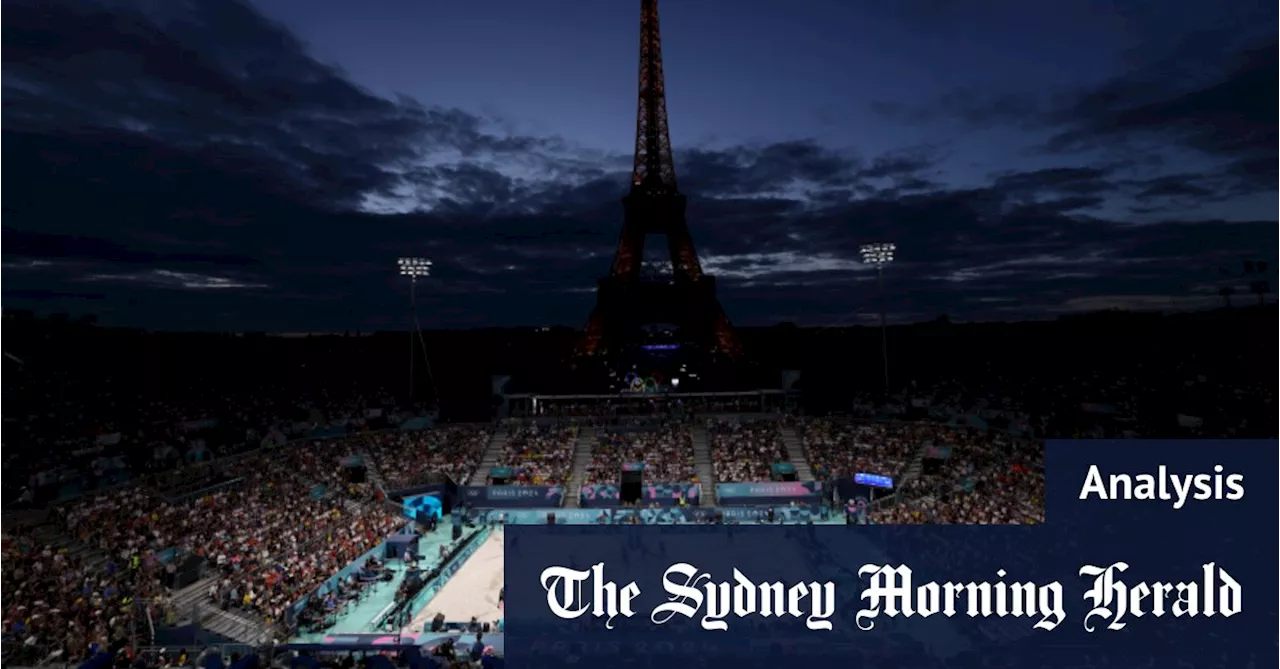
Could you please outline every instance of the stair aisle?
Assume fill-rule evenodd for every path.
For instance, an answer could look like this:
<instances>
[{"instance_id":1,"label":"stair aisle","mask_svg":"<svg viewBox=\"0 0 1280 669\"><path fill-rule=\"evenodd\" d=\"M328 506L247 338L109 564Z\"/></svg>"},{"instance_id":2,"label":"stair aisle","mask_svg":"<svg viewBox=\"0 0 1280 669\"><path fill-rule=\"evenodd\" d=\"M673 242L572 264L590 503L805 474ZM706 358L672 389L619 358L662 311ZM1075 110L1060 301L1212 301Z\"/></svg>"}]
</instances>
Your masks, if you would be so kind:
<instances>
[{"instance_id":1,"label":"stair aisle","mask_svg":"<svg viewBox=\"0 0 1280 669\"><path fill-rule=\"evenodd\" d=\"M699 423L692 428L692 436L695 470L700 486L699 495L700 505L712 505L716 503L715 489L716 479L710 451L710 438L705 424Z\"/></svg>"},{"instance_id":2,"label":"stair aisle","mask_svg":"<svg viewBox=\"0 0 1280 669\"><path fill-rule=\"evenodd\" d=\"M365 449L359 449L356 452L363 460L369 482L374 485L385 494L387 489L383 478L375 460L370 455Z\"/></svg>"},{"instance_id":3,"label":"stair aisle","mask_svg":"<svg viewBox=\"0 0 1280 669\"><path fill-rule=\"evenodd\" d=\"M491 469L497 465L508 442L508 433L504 426L498 425L493 434L477 468L466 485L477 486L486 484Z\"/></svg>"},{"instance_id":4,"label":"stair aisle","mask_svg":"<svg viewBox=\"0 0 1280 669\"><path fill-rule=\"evenodd\" d=\"M814 474L808 462L802 440L796 427L792 425L782 427L783 442L788 460L793 466L798 480L805 482L814 481Z\"/></svg>"},{"instance_id":5,"label":"stair aisle","mask_svg":"<svg viewBox=\"0 0 1280 669\"><path fill-rule=\"evenodd\" d=\"M582 427L579 432L574 444L573 467L569 482L566 491L566 497L564 505L569 508L580 508L581 491L586 479L593 456L593 450L598 435L595 427Z\"/></svg>"},{"instance_id":6,"label":"stair aisle","mask_svg":"<svg viewBox=\"0 0 1280 669\"><path fill-rule=\"evenodd\" d=\"M922 445L918 449L910 463L904 471L900 479L896 484L896 488L900 488L919 477L922 472L924 456L927 450L928 446Z\"/></svg>"},{"instance_id":7,"label":"stair aisle","mask_svg":"<svg viewBox=\"0 0 1280 669\"><path fill-rule=\"evenodd\" d=\"M242 643L256 645L269 640L269 629L264 620L242 613L223 610L211 603L197 604L201 619L200 627L206 630Z\"/></svg>"},{"instance_id":8,"label":"stair aisle","mask_svg":"<svg viewBox=\"0 0 1280 669\"><path fill-rule=\"evenodd\" d=\"M217 576L211 576L197 581L173 594L168 603L176 616L179 625L187 624L193 621L199 605L210 602L208 591L209 586L217 581Z\"/></svg>"}]
</instances>

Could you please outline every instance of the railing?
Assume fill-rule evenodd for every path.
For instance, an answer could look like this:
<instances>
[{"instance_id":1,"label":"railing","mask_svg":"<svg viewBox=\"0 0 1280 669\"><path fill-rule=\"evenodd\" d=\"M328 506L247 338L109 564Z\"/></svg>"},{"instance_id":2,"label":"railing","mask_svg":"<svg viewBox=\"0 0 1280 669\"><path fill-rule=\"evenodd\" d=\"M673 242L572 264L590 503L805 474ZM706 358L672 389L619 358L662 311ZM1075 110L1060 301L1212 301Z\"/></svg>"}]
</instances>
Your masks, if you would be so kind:
<instances>
[{"instance_id":1,"label":"railing","mask_svg":"<svg viewBox=\"0 0 1280 669\"><path fill-rule=\"evenodd\" d=\"M236 477L216 483L208 485L192 490L185 491L180 489L165 495L167 502L171 504L179 504L240 485L245 481L242 477Z\"/></svg>"},{"instance_id":2,"label":"railing","mask_svg":"<svg viewBox=\"0 0 1280 669\"><path fill-rule=\"evenodd\" d=\"M433 486L445 486L454 485L461 488L470 477L460 477L463 483L458 483L445 473L437 472L428 472L424 480L405 486L388 489L383 492L389 497L404 496L410 494L418 494L429 489Z\"/></svg>"},{"instance_id":3,"label":"railing","mask_svg":"<svg viewBox=\"0 0 1280 669\"><path fill-rule=\"evenodd\" d=\"M151 609L151 606L148 604L144 606L149 633L149 640L154 641L156 637L156 630L154 620Z\"/></svg>"},{"instance_id":4,"label":"railing","mask_svg":"<svg viewBox=\"0 0 1280 669\"><path fill-rule=\"evenodd\" d=\"M280 444L244 442L244 450L198 463L183 463L179 468L133 478L93 490L95 495L127 487L141 485L154 485L162 481L188 476L193 472L228 466L263 452L295 446L309 441L368 437L384 433L400 431L401 427L389 427L372 430L347 432L342 434L309 434L296 437ZM734 396L781 396L781 391L749 391L741 393L720 393L680 394L679 398ZM712 417L717 415L736 416L774 416L774 412L736 413L729 409L712 409L696 412L699 417ZM626 394L605 396L575 396L579 398L594 398L649 400L663 395ZM604 417L586 415L565 415L557 418L581 424L594 424ZM450 423L443 426L474 426L493 425L489 423ZM562 400L574 398L567 396L538 396L543 399ZM624 415L615 417L620 423L640 415ZM47 506L55 506L68 500L51 500ZM515 395L510 398L532 397ZM518 419L512 419L517 423L523 422ZM395 492L388 489L387 494Z\"/></svg>"},{"instance_id":5,"label":"railing","mask_svg":"<svg viewBox=\"0 0 1280 669\"><path fill-rule=\"evenodd\" d=\"M266 639L269 628L264 622L243 618L224 611L216 607L207 604L195 603L198 619L202 621L208 618L216 619L225 622L228 628L226 636L230 636L234 638L248 638L260 642ZM208 627L202 624L201 627Z\"/></svg>"}]
</instances>

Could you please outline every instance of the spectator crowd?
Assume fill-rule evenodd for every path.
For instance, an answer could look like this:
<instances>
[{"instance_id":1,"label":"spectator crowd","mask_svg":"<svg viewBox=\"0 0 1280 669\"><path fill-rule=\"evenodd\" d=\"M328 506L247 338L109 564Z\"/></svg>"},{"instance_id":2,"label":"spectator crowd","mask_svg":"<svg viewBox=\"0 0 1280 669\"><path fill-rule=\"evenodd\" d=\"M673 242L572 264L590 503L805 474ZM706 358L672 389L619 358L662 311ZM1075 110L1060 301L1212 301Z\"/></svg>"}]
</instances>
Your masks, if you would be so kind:
<instances>
[{"instance_id":1,"label":"spectator crowd","mask_svg":"<svg viewBox=\"0 0 1280 669\"><path fill-rule=\"evenodd\" d=\"M177 554L203 557L221 573L223 590L234 595L229 603L268 620L283 620L285 606L307 592L386 537L402 520L372 499L364 498L365 503L353 501L340 494L350 489L339 462L345 451L338 442L317 442L261 454L237 464L244 477L232 486L199 497L189 504L152 504L154 510L121 523L118 514L128 514L129 504L116 502L117 495L138 495L131 491L97 497L71 507L67 514L68 528L86 539L108 545L123 541L141 541L149 550L177 549ZM124 536L100 537L100 527L123 527Z\"/></svg>"},{"instance_id":2,"label":"spectator crowd","mask_svg":"<svg viewBox=\"0 0 1280 669\"><path fill-rule=\"evenodd\" d=\"M475 471L489 443L491 431L477 427L443 427L438 429L410 431L388 431L367 436L367 452L372 458L388 490L406 489L426 482L433 475L446 475L456 483L465 484Z\"/></svg>"},{"instance_id":3,"label":"spectator crowd","mask_svg":"<svg viewBox=\"0 0 1280 669\"><path fill-rule=\"evenodd\" d=\"M512 469L512 477L507 483L522 485L563 485L567 483L572 468L574 445L578 431L577 425L565 424L544 425L534 424L513 424L509 426L506 442L501 451L497 465Z\"/></svg>"},{"instance_id":4,"label":"spectator crowd","mask_svg":"<svg viewBox=\"0 0 1280 669\"><path fill-rule=\"evenodd\" d=\"M216 490L187 501L168 503L155 492L135 485L90 495L57 507L53 520L59 534L84 549L76 552L21 531L4 535L4 633L43 653L58 651L70 659L138 634L135 600L163 598L172 581L174 562L192 556L204 560L218 578L210 593L218 606L233 608L267 625L285 620L286 607L314 589L347 564L374 547L404 521L374 499L341 495L350 488L341 473L340 457L346 450L337 442L314 444L305 443L252 455L235 463L241 476ZM89 561L78 554L100 556Z\"/></svg>"},{"instance_id":5,"label":"spectator crowd","mask_svg":"<svg viewBox=\"0 0 1280 669\"><path fill-rule=\"evenodd\" d=\"M1039 523L1044 521L1044 454L1042 442L1015 438L1006 434L992 433L963 440L951 448L946 457L935 459L936 470L924 468L919 476L908 481L899 489L894 503L873 508L870 515L871 522L886 524L1006 524Z\"/></svg>"},{"instance_id":6,"label":"spectator crowd","mask_svg":"<svg viewBox=\"0 0 1280 669\"><path fill-rule=\"evenodd\" d=\"M952 443L953 431L933 424L899 424L855 422L826 419L812 419L801 422L799 427L807 459L816 477L822 479L851 478L859 472L899 477L909 462L926 445Z\"/></svg>"},{"instance_id":7,"label":"spectator crowd","mask_svg":"<svg viewBox=\"0 0 1280 669\"><path fill-rule=\"evenodd\" d=\"M787 462L787 457L779 425L776 419L737 420L716 418L708 420L707 427L710 439L710 453L717 482L750 482L771 480L772 465Z\"/></svg>"},{"instance_id":8,"label":"spectator crowd","mask_svg":"<svg viewBox=\"0 0 1280 669\"><path fill-rule=\"evenodd\" d=\"M592 450L592 458L586 474L585 485L617 484L624 464L639 463L643 465L644 481L652 483L697 482L694 461L692 437L687 428L681 425L672 425L650 431L614 432L601 434Z\"/></svg>"},{"instance_id":9,"label":"spectator crowd","mask_svg":"<svg viewBox=\"0 0 1280 669\"><path fill-rule=\"evenodd\" d=\"M936 423L891 421L871 422L865 419L827 418L802 420L799 426L808 460L816 476L822 479L851 479L857 472L890 476L895 480L894 498L873 506L870 516L871 522L895 524L929 523L952 524L1000 524L1043 521L1043 442L1002 431Z\"/></svg>"},{"instance_id":10,"label":"spectator crowd","mask_svg":"<svg viewBox=\"0 0 1280 669\"><path fill-rule=\"evenodd\" d=\"M53 655L75 661L88 656L94 648L103 648L132 634L141 616L134 602L158 596L163 592L157 563L151 555L144 557L122 545L112 546L106 554L76 553L43 542L32 533L6 526L2 549L3 625L6 665L35 664Z\"/></svg>"}]
</instances>

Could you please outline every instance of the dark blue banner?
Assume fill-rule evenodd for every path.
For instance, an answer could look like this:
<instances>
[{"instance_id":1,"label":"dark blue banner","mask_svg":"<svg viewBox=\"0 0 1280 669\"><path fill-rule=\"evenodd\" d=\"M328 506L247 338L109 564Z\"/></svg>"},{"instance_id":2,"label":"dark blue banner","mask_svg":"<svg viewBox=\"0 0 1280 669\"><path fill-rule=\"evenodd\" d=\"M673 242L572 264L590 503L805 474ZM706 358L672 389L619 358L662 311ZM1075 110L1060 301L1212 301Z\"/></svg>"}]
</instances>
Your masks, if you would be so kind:
<instances>
[{"instance_id":1,"label":"dark blue banner","mask_svg":"<svg viewBox=\"0 0 1280 669\"><path fill-rule=\"evenodd\" d=\"M563 502L563 488L558 486L536 486L502 485L500 486L464 486L460 488L463 501L469 506L482 508L557 507Z\"/></svg>"},{"instance_id":2,"label":"dark blue banner","mask_svg":"<svg viewBox=\"0 0 1280 669\"><path fill-rule=\"evenodd\" d=\"M590 666L791 667L931 668L1271 667L1277 665L1277 538L1277 442L1050 442L1046 455L1045 523L1030 525L895 525L509 526L506 531L506 659L511 665L533 669ZM969 492L933 498L928 505L965 505L963 518L979 521L998 508L1039 500L1002 498L998 479Z\"/></svg>"},{"instance_id":3,"label":"dark blue banner","mask_svg":"<svg viewBox=\"0 0 1280 669\"><path fill-rule=\"evenodd\" d=\"M822 500L823 482L811 481L793 481L787 482L723 483L715 485L719 504L728 506L737 505L770 505L795 503L814 503Z\"/></svg>"},{"instance_id":4,"label":"dark blue banner","mask_svg":"<svg viewBox=\"0 0 1280 669\"><path fill-rule=\"evenodd\" d=\"M677 506L682 503L686 505L698 505L700 501L700 485L693 483L658 483L641 485L641 501L644 505ZM613 484L584 485L580 494L581 507L588 508L615 507L621 505L621 486Z\"/></svg>"}]
</instances>

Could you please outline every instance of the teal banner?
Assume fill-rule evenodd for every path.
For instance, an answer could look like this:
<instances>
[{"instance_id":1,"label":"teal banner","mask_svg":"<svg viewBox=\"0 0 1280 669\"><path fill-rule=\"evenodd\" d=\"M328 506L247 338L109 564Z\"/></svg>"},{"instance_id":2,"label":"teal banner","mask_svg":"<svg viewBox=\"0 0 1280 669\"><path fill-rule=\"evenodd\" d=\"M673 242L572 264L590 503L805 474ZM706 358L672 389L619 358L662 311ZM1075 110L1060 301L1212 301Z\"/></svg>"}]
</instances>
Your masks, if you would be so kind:
<instances>
[{"instance_id":1,"label":"teal banner","mask_svg":"<svg viewBox=\"0 0 1280 669\"><path fill-rule=\"evenodd\" d=\"M774 474L779 476L795 474L795 468L793 464L789 463L776 463L771 466Z\"/></svg>"},{"instance_id":2,"label":"teal banner","mask_svg":"<svg viewBox=\"0 0 1280 669\"><path fill-rule=\"evenodd\" d=\"M495 466L490 469L490 478L511 478L515 471L509 467L501 467Z\"/></svg>"},{"instance_id":3,"label":"teal banner","mask_svg":"<svg viewBox=\"0 0 1280 669\"><path fill-rule=\"evenodd\" d=\"M719 502L723 505L771 505L786 504L793 501L814 503L821 500L823 490L821 482L807 482L794 481L790 482L726 483L715 485Z\"/></svg>"}]
</instances>

